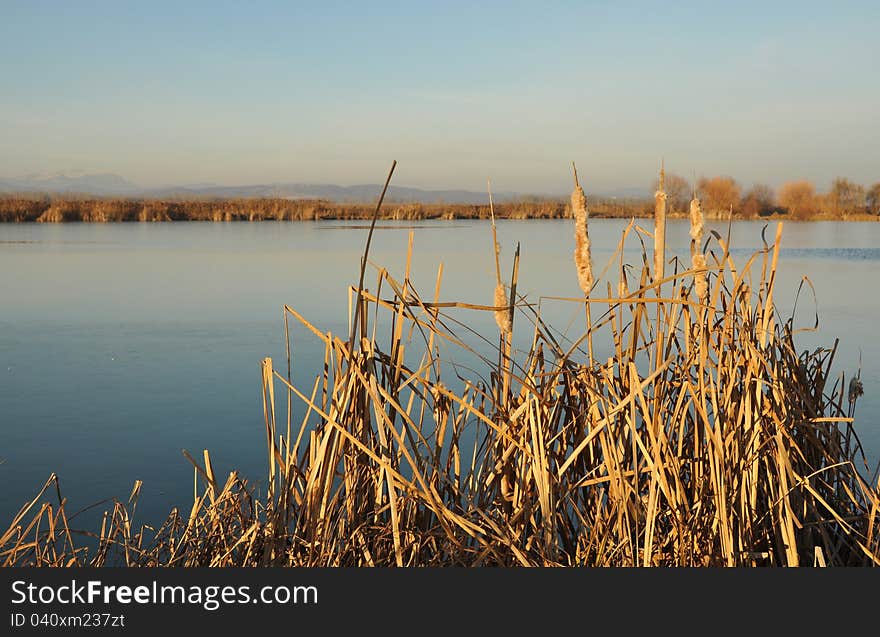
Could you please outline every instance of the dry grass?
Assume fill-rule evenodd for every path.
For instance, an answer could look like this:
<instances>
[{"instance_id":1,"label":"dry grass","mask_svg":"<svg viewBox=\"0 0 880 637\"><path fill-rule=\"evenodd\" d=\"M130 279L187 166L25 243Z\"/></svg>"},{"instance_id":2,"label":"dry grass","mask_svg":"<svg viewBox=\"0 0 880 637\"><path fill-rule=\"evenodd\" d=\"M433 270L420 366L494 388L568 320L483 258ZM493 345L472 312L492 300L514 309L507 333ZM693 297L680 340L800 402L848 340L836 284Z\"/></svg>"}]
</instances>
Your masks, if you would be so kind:
<instances>
[{"instance_id":1,"label":"dry grass","mask_svg":"<svg viewBox=\"0 0 880 637\"><path fill-rule=\"evenodd\" d=\"M208 453L194 462L202 489L187 513L174 511L160 528L136 528L130 516L140 488L136 484L129 503L115 503L98 532L85 538L68 525L65 501L47 502L54 479L23 509L0 539L0 557L4 565L266 566L271 565L355 566L600 565L880 565L880 485L870 482L852 420L860 386L831 371L835 348L798 352L791 321L780 321L772 302L782 226L773 244L735 267L724 240L714 232L708 241L705 300L695 293L693 268L658 277L645 253L640 270L622 266L622 249L635 232L651 235L631 222L609 264L620 258L616 283L600 274L590 297L541 301L585 304L597 318L574 343L542 321L535 302L516 295L517 256L507 303L516 306L516 328L531 344L516 351L504 326L495 352L472 352L456 332L453 311L499 312L499 306L440 301L442 267L432 301L423 300L409 279L409 264L401 279L378 267L374 273L376 295L356 287L351 335L326 333L286 305L285 317L300 323L325 345L324 366L310 387L298 387L267 358L262 369L268 480L262 496L234 472L224 480L214 474ZM441 377L438 342L483 360L486 375ZM384 338L369 321L383 312L390 327ZM593 350L612 352L606 361L593 360Z\"/></svg>"},{"instance_id":2,"label":"dry grass","mask_svg":"<svg viewBox=\"0 0 880 637\"><path fill-rule=\"evenodd\" d=\"M83 222L104 223L150 221L199 221L226 222L344 220L371 220L375 206L366 204L303 199L279 199L265 198L208 200L98 199L90 198L9 196L0 194L0 222L38 222L42 223ZM491 213L487 204L393 202L383 208L380 218L388 220L488 219ZM551 219L568 217L571 213L567 203L560 199L531 199L496 203L495 214L500 219ZM608 217L650 216L650 209L638 200L620 202L610 201L595 202L594 214Z\"/></svg>"}]
</instances>

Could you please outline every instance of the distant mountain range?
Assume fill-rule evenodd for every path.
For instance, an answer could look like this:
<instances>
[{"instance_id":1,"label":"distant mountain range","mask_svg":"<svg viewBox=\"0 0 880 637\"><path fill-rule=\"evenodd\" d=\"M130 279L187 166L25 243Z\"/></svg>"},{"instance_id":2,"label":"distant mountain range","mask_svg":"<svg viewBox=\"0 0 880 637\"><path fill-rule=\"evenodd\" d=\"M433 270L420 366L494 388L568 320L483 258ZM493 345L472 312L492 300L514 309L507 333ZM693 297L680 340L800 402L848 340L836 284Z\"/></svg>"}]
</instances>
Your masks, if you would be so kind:
<instances>
[{"instance_id":1,"label":"distant mountain range","mask_svg":"<svg viewBox=\"0 0 880 637\"><path fill-rule=\"evenodd\" d=\"M112 173L90 174L79 172L68 172L70 173L34 174L16 178L0 178L0 192L32 192L65 193L73 192L100 195L125 195L139 191L139 187L120 176Z\"/></svg>"},{"instance_id":2,"label":"distant mountain range","mask_svg":"<svg viewBox=\"0 0 880 637\"><path fill-rule=\"evenodd\" d=\"M264 197L298 199L320 199L338 202L375 202L381 193L382 184L368 184L348 186L328 184L278 183L236 186L202 185L183 186L149 190L145 194L149 196L162 197L200 197L243 198ZM391 185L386 195L386 200L390 202L455 203L469 203L478 204L487 202L487 193L462 190L431 190ZM499 200L507 200L520 198L519 193L503 192L492 195Z\"/></svg>"},{"instance_id":3,"label":"distant mountain range","mask_svg":"<svg viewBox=\"0 0 880 637\"><path fill-rule=\"evenodd\" d=\"M248 198L267 197L297 199L320 199L339 202L374 202L381 192L382 186L378 184L343 186L331 184L277 183L234 186L225 186L213 184L199 184L153 188L143 188L118 175L110 173L90 174L82 172L69 172L50 174L34 174L16 178L0 178L0 193L25 192L80 194L98 196L171 198ZM385 199L390 202L455 203L480 204L487 202L487 193L464 190L433 190L391 185ZM646 189L628 188L601 195L605 197L632 198L643 198L649 195ZM561 197L566 195L530 195L512 192L492 193L497 202L538 197Z\"/></svg>"}]
</instances>

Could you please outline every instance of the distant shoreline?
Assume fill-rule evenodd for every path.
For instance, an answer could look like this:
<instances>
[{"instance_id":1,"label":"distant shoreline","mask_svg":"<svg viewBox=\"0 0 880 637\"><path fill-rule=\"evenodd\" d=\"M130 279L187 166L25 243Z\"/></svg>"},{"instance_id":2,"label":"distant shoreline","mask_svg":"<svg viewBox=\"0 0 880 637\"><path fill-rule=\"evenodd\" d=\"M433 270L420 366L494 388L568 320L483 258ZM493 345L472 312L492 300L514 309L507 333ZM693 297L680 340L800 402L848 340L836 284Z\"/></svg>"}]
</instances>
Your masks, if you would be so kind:
<instances>
[{"instance_id":1,"label":"distant shoreline","mask_svg":"<svg viewBox=\"0 0 880 637\"><path fill-rule=\"evenodd\" d=\"M319 221L371 220L375 211L375 203L339 203L321 200L263 198L195 200L75 198L67 197L26 197L0 196L0 223L73 223L80 222L103 223L193 221L229 222L238 221ZM385 202L380 212L378 219L411 221L426 220L490 219L489 204L433 203L413 203ZM502 202L493 206L496 219L560 219L571 217L569 201L548 199ZM598 218L653 218L653 200L596 200L589 203L591 216ZM797 217L798 221L879 221L880 217L866 213L832 215L825 211ZM733 220L783 220L795 218L783 211L762 215L746 216L733 211ZM729 212L720 211L708 218L729 219ZM671 211L670 218L686 218L685 211Z\"/></svg>"}]
</instances>

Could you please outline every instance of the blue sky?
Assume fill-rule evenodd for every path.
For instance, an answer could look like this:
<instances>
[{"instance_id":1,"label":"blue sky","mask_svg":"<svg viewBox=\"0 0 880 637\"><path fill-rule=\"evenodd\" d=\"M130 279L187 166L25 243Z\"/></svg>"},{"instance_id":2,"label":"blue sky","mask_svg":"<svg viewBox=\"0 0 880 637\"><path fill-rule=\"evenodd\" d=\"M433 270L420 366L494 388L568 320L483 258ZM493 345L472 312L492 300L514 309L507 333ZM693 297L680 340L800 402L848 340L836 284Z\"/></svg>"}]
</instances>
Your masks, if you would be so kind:
<instances>
[{"instance_id":1,"label":"blue sky","mask_svg":"<svg viewBox=\"0 0 880 637\"><path fill-rule=\"evenodd\" d=\"M880 7L877 2L703 2L422 3L162 2L0 2L0 176L72 170L118 173L139 184L309 182L351 184L381 181L392 159L400 161L395 183L420 187L482 189L488 175L498 190L560 193L570 188L569 163L574 158L590 191L648 186L662 155L669 170L685 175L731 174L745 185L807 177L823 189L838 174L866 183L880 182Z\"/></svg>"}]
</instances>

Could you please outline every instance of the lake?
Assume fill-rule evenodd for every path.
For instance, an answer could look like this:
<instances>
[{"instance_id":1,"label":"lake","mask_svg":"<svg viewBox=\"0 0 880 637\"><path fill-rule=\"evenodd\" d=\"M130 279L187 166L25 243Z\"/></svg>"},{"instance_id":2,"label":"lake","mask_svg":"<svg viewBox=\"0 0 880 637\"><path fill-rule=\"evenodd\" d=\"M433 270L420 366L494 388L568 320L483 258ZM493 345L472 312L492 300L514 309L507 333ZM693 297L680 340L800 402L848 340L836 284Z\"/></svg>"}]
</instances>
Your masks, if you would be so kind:
<instances>
[{"instance_id":1,"label":"lake","mask_svg":"<svg viewBox=\"0 0 880 637\"><path fill-rule=\"evenodd\" d=\"M288 303L321 329L347 334L348 285L355 284L367 231L364 222L179 223L0 225L0 480L0 528L56 471L72 512L108 497L127 498L135 478L145 481L135 521L158 521L174 504L189 508L194 474L181 448L198 457L208 448L219 476L234 468L257 479L265 474L265 435L262 417L260 360L268 355L286 367L282 306ZM820 324L818 332L799 334L799 350L841 341L833 370L850 376L860 368L865 392L856 409L856 426L873 467L880 457L880 343L876 335L880 311L880 223L835 222L785 223L775 299L784 318L792 312L799 282L806 275L815 287ZM375 233L370 259L402 278L409 231L414 230L413 280L425 299L432 297L439 262L444 268L441 299L491 305L495 274L489 223L481 221L385 222ZM519 290L535 302L542 296L580 296L572 261L573 231L571 220L502 221L497 225L506 279L517 241L522 249ZM303 329L292 329L295 381L310 386L322 363L323 349ZM594 259L599 271L611 257L627 220L590 220ZM735 222L731 242L738 266L761 245L763 222ZM582 327L583 310L570 304L543 301L544 317L573 335ZM688 251L687 221L672 220L667 231L669 257ZM795 326L813 327L815 306L808 288L798 302ZM469 325L494 337L494 323L489 313L480 313ZM626 260L636 264L638 241L632 236ZM726 236L727 224L707 222L707 231L714 228ZM370 270L365 285L373 290L377 276ZM775 235L775 222L766 231L768 243ZM636 222L649 229L650 220Z\"/></svg>"}]
</instances>

